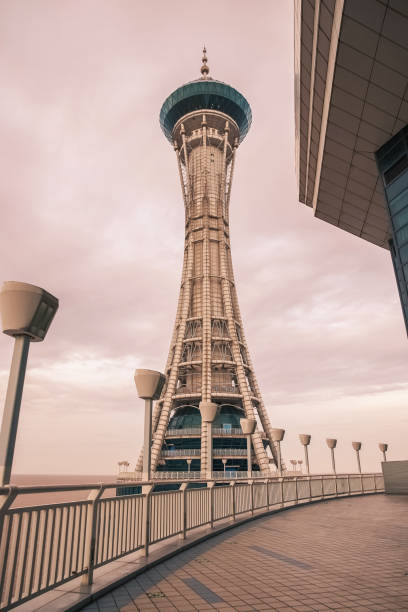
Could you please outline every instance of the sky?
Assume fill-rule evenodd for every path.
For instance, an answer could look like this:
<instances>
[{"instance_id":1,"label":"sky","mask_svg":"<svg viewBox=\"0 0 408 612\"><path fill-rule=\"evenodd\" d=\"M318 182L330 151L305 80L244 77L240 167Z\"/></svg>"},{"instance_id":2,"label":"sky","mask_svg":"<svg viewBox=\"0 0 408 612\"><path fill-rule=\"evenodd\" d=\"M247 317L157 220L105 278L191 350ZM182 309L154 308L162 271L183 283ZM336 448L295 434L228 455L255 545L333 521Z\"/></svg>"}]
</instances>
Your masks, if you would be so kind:
<instances>
[{"instance_id":1,"label":"sky","mask_svg":"<svg viewBox=\"0 0 408 612\"><path fill-rule=\"evenodd\" d=\"M254 115L251 130L238 151L231 197L231 239L234 270L247 341L272 426L286 428L282 451L286 460L303 458L298 433L311 433L310 461L313 472L326 472L331 466L325 437L338 437L337 470L357 470L351 441L363 441L361 457L363 470L380 470L379 442L389 442L389 459L406 459L408 381L406 371L407 340L389 252L314 218L311 209L298 203L294 155L294 122L293 17L291 0L258 0L250 6L243 0L172 1L104 0L36 0L3 0L0 7L0 196L1 210L0 279L28 282L45 288L60 299L60 308L44 342L31 344L13 468L15 474L116 474L118 460L136 461L143 436L143 402L137 398L133 380L134 368L164 369L175 317L183 253L184 212L175 155L160 129L158 118L162 102L178 86L200 76L201 48L206 44L210 75L234 86L248 98ZM0 407L4 402L13 343L8 336L0 336Z\"/></svg>"}]
</instances>

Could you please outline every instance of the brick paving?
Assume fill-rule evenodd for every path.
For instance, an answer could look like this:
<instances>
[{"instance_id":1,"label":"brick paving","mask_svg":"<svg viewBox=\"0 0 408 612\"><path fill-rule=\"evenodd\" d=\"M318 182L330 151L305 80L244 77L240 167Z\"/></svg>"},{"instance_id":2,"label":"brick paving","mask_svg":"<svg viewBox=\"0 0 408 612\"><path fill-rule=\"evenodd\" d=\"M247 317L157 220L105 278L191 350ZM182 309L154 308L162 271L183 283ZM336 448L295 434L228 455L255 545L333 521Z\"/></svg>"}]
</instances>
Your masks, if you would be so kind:
<instances>
[{"instance_id":1,"label":"brick paving","mask_svg":"<svg viewBox=\"0 0 408 612\"><path fill-rule=\"evenodd\" d=\"M184 552L135 578L84 608L88 612L129 612L154 610L187 612L197 610L236 610L241 612L267 610L306 612L329 610L364 612L373 611L408 611L408 496L390 496L376 495L324 502L290 510L265 518L259 519L215 537Z\"/></svg>"}]
</instances>

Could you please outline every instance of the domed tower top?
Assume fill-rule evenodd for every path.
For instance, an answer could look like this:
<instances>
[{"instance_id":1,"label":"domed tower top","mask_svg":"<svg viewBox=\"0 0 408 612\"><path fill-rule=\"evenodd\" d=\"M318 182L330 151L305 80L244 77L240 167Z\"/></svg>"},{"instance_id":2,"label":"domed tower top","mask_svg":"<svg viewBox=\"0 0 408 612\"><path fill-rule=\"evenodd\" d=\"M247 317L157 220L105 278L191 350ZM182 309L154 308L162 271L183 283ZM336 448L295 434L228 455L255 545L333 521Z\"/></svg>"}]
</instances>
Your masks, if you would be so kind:
<instances>
[{"instance_id":1,"label":"domed tower top","mask_svg":"<svg viewBox=\"0 0 408 612\"><path fill-rule=\"evenodd\" d=\"M230 117L237 125L239 132L239 143L244 139L251 125L252 117L250 106L246 99L235 89L227 84L209 77L209 68L207 61L206 49L204 46L201 70L202 77L183 85L170 94L163 104L160 113L160 124L167 139L172 143L174 139L173 130L178 121L187 114L197 111L203 111L207 110L218 111Z\"/></svg>"}]
</instances>

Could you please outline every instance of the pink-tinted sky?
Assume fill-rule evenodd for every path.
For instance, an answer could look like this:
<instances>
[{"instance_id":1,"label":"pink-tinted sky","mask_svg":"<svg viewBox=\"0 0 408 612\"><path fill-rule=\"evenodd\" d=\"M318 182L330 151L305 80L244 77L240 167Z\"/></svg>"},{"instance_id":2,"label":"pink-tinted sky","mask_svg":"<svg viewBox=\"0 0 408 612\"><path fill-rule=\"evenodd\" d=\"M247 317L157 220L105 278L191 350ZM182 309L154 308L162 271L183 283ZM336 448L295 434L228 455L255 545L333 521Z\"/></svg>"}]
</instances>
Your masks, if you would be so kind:
<instances>
[{"instance_id":1,"label":"pink-tinted sky","mask_svg":"<svg viewBox=\"0 0 408 612\"><path fill-rule=\"evenodd\" d=\"M185 1L89 0L36 0L3 0L0 7L0 123L1 279L26 281L42 286L60 298L60 309L45 342L31 346L14 466L19 473L114 473L121 458L135 462L142 439L142 402L137 399L133 381L134 367L164 368L176 308L183 247L183 208L175 156L159 127L158 114L165 97L182 83L198 77L202 43L207 45L211 75L233 85L247 97L253 110L253 125L238 154L231 204L231 230L234 266L248 343L273 426L286 428L285 459L302 458L297 433L312 433L311 462L314 471L330 468L325 437L338 437L338 468L355 469L351 440L362 440L364 469L379 469L378 441L390 442L390 458L406 458L408 382L406 372L407 341L389 253L312 217L312 210L298 203L294 163L293 58L292 2L278 0L189 2ZM10 338L0 337L1 405L4 399L12 348Z\"/></svg>"}]
</instances>

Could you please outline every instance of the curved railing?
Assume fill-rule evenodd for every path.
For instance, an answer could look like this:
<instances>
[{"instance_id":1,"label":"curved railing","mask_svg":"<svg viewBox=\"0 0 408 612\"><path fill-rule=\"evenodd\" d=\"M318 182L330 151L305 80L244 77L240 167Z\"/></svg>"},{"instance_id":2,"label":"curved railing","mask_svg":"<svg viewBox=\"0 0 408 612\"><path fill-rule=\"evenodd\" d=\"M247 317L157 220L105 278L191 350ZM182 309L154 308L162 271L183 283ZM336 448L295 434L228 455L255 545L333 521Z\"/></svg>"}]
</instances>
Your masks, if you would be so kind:
<instances>
[{"instance_id":1,"label":"curved railing","mask_svg":"<svg viewBox=\"0 0 408 612\"><path fill-rule=\"evenodd\" d=\"M147 556L150 546L177 535L184 538L188 532L204 525L214 526L218 521L267 512L275 508L321 499L384 491L383 477L379 474L328 475L274 478L261 474L250 480L236 479L217 482L218 477L210 481L201 480L199 471L197 481L202 483L204 488L188 488L189 481L169 480L181 484L179 490L153 492L154 481L80 485L8 487L0 488L0 610L7 610L80 576L85 584L93 583L93 570L142 548ZM42 505L19 505L29 494L89 491L88 499ZM143 485L143 493L119 496L105 496L109 489Z\"/></svg>"}]
</instances>

